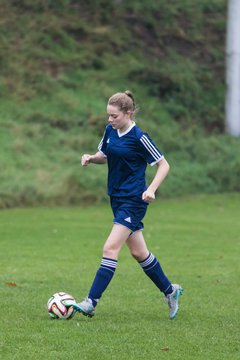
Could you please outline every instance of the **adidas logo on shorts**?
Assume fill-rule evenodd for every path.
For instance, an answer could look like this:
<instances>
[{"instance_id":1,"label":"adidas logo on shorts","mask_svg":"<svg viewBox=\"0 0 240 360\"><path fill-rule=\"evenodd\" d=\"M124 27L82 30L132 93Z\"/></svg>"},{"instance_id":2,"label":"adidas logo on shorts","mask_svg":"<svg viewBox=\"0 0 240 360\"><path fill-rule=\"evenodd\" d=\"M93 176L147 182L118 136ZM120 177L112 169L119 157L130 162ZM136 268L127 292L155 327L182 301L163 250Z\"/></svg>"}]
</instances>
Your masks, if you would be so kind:
<instances>
[{"instance_id":1,"label":"adidas logo on shorts","mask_svg":"<svg viewBox=\"0 0 240 360\"><path fill-rule=\"evenodd\" d=\"M131 223L131 217L128 217L123 220L129 223Z\"/></svg>"}]
</instances>

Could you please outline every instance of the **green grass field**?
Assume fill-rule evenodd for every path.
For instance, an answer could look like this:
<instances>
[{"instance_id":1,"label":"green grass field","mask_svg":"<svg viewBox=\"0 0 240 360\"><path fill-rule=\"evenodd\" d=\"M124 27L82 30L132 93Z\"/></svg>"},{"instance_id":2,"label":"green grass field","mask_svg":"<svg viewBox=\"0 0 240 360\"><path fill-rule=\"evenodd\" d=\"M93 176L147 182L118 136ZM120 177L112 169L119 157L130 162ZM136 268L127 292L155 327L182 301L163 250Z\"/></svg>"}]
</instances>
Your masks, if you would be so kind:
<instances>
[{"instance_id":1,"label":"green grass field","mask_svg":"<svg viewBox=\"0 0 240 360\"><path fill-rule=\"evenodd\" d=\"M1 267L2 351L2 359L80 359L99 360L118 359L147 359L151 360L168 359L188 360L197 359L239 359L239 320L240 316L239 301L239 286L240 194L200 196L169 200L158 200L150 206L145 221L145 237L151 250L160 260L171 281L181 283L184 289L177 318L171 322L168 318L168 309L161 295L130 256L126 247L122 250L116 275L103 297L97 309L96 316L92 319L84 318L78 314L70 321L51 320L47 314L46 305L48 299L55 291L68 291L79 300L86 295L100 262L103 243L111 227L112 215L107 205L82 208L41 208L6 210L0 212ZM15 287L8 283L16 283Z\"/></svg>"}]
</instances>

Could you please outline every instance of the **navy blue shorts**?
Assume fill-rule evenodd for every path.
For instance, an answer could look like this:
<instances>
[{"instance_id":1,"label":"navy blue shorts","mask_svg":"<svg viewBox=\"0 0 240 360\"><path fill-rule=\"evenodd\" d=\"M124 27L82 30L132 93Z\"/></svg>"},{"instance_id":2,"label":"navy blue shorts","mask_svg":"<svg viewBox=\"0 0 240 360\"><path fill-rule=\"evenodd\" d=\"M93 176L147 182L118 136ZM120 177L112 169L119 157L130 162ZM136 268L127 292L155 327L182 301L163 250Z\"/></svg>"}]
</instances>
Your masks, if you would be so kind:
<instances>
[{"instance_id":1,"label":"navy blue shorts","mask_svg":"<svg viewBox=\"0 0 240 360\"><path fill-rule=\"evenodd\" d=\"M126 198L122 197L111 197L110 200L112 209L114 216L113 222L119 224L123 225L130 229L133 232L140 230L144 228L142 221L146 213L148 203L145 202L139 199Z\"/></svg>"}]
</instances>

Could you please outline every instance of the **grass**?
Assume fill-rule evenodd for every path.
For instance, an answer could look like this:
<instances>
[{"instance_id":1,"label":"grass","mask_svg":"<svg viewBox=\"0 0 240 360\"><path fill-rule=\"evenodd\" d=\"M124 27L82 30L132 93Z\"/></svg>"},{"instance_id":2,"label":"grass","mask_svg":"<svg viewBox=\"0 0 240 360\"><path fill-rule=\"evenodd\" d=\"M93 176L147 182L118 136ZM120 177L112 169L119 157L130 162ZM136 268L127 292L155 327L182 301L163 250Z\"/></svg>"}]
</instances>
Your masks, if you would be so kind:
<instances>
[{"instance_id":1,"label":"grass","mask_svg":"<svg viewBox=\"0 0 240 360\"><path fill-rule=\"evenodd\" d=\"M230 195L206 195L168 200L159 200L150 206L145 221L145 237L151 250L160 260L170 279L183 285L184 289L178 316L173 322L168 319L168 312L160 294L129 255L126 247L122 250L116 275L98 306L96 316L92 319L87 319L76 314L72 320L66 321L51 320L47 315L46 303L51 294L58 291L68 291L78 300L86 295L94 275L100 262L102 245L111 227L112 214L106 205L81 208L41 208L6 210L0 212L1 268L2 338L2 358L6 360L11 359L97 359L101 360L116 359L185 359L237 359L239 354L238 324L239 314L239 298L237 285L239 278L239 259L238 252L240 228L239 220L240 194ZM11 286L11 282L17 286Z\"/></svg>"}]
</instances>

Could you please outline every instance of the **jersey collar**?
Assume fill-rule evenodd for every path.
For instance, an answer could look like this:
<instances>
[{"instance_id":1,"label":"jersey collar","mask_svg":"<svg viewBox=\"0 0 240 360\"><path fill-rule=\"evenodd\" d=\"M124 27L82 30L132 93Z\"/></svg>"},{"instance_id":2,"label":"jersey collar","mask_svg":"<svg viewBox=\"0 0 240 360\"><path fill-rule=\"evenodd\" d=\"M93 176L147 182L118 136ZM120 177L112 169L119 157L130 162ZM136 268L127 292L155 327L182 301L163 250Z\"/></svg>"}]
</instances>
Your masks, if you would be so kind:
<instances>
[{"instance_id":1,"label":"jersey collar","mask_svg":"<svg viewBox=\"0 0 240 360\"><path fill-rule=\"evenodd\" d=\"M118 129L117 132L119 137L121 137L125 135L130 132L132 128L137 124L133 121L131 126L124 132L122 134Z\"/></svg>"}]
</instances>

